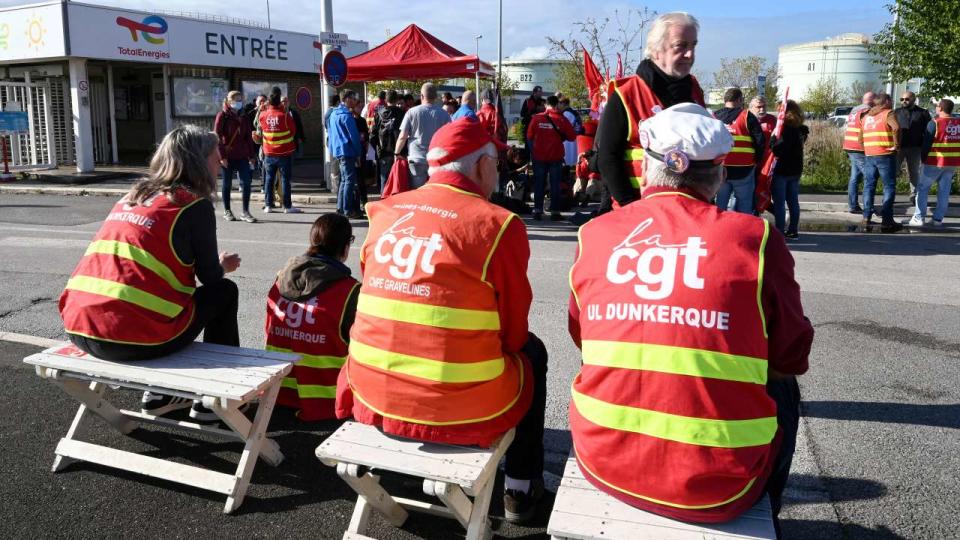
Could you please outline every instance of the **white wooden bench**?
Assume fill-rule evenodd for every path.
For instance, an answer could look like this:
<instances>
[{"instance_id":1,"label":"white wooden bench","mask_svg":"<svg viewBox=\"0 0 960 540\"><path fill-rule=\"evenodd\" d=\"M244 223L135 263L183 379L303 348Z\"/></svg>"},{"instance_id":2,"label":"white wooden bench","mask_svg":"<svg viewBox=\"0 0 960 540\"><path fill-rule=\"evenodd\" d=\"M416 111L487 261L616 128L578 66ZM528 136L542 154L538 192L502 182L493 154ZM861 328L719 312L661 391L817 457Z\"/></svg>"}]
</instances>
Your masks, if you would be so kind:
<instances>
[{"instance_id":1,"label":"white wooden bench","mask_svg":"<svg viewBox=\"0 0 960 540\"><path fill-rule=\"evenodd\" d=\"M640 510L602 492L585 479L578 466L575 458L571 456L567 462L548 525L548 533L554 539L602 539L606 540L648 538L677 540L732 539L774 539L775 535L769 498L764 497L753 507L734 521L718 524L697 524L678 521Z\"/></svg>"},{"instance_id":2,"label":"white wooden bench","mask_svg":"<svg viewBox=\"0 0 960 540\"><path fill-rule=\"evenodd\" d=\"M378 510L393 526L401 526L408 516L407 509L455 519L466 528L466 540L488 539L493 535L487 517L498 463L513 439L514 430L507 432L490 449L429 443L386 435L374 427L353 422L347 422L316 449L316 455L323 463L336 468L339 476L359 494L348 529L343 535L344 539L369 538L364 536L372 509ZM380 484L377 470L393 471L423 479L422 490L427 496L436 496L443 502L442 506L423 501L390 496Z\"/></svg>"},{"instance_id":3,"label":"white wooden bench","mask_svg":"<svg viewBox=\"0 0 960 540\"><path fill-rule=\"evenodd\" d=\"M52 470L58 472L74 461L85 461L216 492L228 496L223 513L230 513L242 504L258 456L275 467L284 460L278 445L265 434L282 381L299 355L198 343L167 357L141 362L110 362L87 355L71 344L64 343L23 359L25 363L34 365L38 375L53 382L81 403L67 434L59 441ZM122 434L127 434L141 423L156 424L239 440L245 443L235 474L227 474L81 441L82 434L91 427L91 415L97 415ZM106 398L110 387L122 387L199 400L217 415L229 429L154 416L140 412L119 409ZM252 422L237 409L255 399L260 400L256 415Z\"/></svg>"}]
</instances>

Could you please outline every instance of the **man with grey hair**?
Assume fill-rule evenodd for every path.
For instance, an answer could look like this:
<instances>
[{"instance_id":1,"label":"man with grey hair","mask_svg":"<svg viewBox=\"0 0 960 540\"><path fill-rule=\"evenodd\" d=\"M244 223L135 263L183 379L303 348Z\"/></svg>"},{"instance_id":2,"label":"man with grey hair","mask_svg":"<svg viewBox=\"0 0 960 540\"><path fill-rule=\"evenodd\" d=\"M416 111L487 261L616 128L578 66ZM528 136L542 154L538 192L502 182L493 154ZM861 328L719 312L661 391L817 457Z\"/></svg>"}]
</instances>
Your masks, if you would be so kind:
<instances>
[{"instance_id":1,"label":"man with grey hair","mask_svg":"<svg viewBox=\"0 0 960 540\"><path fill-rule=\"evenodd\" d=\"M709 203L724 179L722 161L735 142L724 125L700 105L684 103L669 108L641 124L639 137L645 150L646 179L642 200L592 220L580 228L578 256L570 274L569 332L582 353L583 365L573 384L569 418L575 456L586 479L603 492L641 509L683 521L716 523L735 519L769 494L778 538L778 515L796 444L800 395L796 377L807 371L814 330L803 312L799 287L794 278L794 263L783 236L770 230L769 222L752 215L722 211ZM749 436L741 426L752 425Z\"/></svg>"},{"instance_id":2,"label":"man with grey hair","mask_svg":"<svg viewBox=\"0 0 960 540\"><path fill-rule=\"evenodd\" d=\"M451 121L450 116L443 108L435 103L438 96L437 86L432 83L425 83L420 90L421 104L408 110L404 116L400 126L400 133L395 150L395 154L401 154L406 146L410 173L410 189L417 189L427 182L427 152L434 134L444 125Z\"/></svg>"},{"instance_id":3,"label":"man with grey hair","mask_svg":"<svg viewBox=\"0 0 960 540\"><path fill-rule=\"evenodd\" d=\"M455 121L437 130L427 153L430 181L420 189L392 195L388 200L368 204L369 231L360 256L364 274L347 362L338 380L337 415L380 427L386 433L419 440L488 447L512 428L516 433L506 453L504 508L507 521L522 522L531 518L543 493L543 440L546 391L547 353L543 343L528 330L528 317L533 295L527 276L530 249L525 226L516 215L487 201L498 183L497 154L507 146L486 133L478 121Z\"/></svg>"},{"instance_id":4,"label":"man with grey hair","mask_svg":"<svg viewBox=\"0 0 960 540\"><path fill-rule=\"evenodd\" d=\"M643 177L642 170L643 151L638 136L638 124L662 110L679 103L691 102L704 105L703 92L697 80L690 73L695 57L699 24L695 17L685 12L673 12L661 15L655 20L648 36L645 52L646 57L638 66L636 74L610 82L607 103L602 115L596 138L599 171L606 191L602 199L601 213L611 210L612 201L622 206L639 199Z\"/></svg>"}]
</instances>

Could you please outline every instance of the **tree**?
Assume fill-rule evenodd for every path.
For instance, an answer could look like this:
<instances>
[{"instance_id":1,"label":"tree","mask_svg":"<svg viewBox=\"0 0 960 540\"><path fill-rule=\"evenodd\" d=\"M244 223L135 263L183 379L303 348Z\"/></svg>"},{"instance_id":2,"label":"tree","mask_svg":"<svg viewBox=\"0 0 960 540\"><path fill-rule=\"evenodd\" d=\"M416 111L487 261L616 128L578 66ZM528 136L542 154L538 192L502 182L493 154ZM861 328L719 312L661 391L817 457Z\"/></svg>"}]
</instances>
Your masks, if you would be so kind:
<instances>
[{"instance_id":1,"label":"tree","mask_svg":"<svg viewBox=\"0 0 960 540\"><path fill-rule=\"evenodd\" d=\"M582 51L580 57L581 59L579 63L570 61L559 64L554 70L553 86L560 91L571 100L571 105L575 108L585 108L590 106L590 100L588 91L583 73Z\"/></svg>"},{"instance_id":2,"label":"tree","mask_svg":"<svg viewBox=\"0 0 960 540\"><path fill-rule=\"evenodd\" d=\"M721 58L720 69L713 74L714 86L722 88L738 87L743 89L745 100L749 100L758 93L757 80L759 75L765 75L766 79L764 95L769 105L777 102L777 79L779 73L777 63L766 67L766 59L760 56L750 56L738 58Z\"/></svg>"},{"instance_id":3,"label":"tree","mask_svg":"<svg viewBox=\"0 0 960 540\"><path fill-rule=\"evenodd\" d=\"M867 82L858 80L851 83L847 93L848 100L852 103L861 103L863 95L869 92L876 92L877 90L874 83Z\"/></svg>"},{"instance_id":4,"label":"tree","mask_svg":"<svg viewBox=\"0 0 960 540\"><path fill-rule=\"evenodd\" d=\"M819 117L825 116L831 113L844 99L844 93L840 88L837 79L833 77L819 79L813 86L808 88L802 104L803 109Z\"/></svg>"},{"instance_id":5,"label":"tree","mask_svg":"<svg viewBox=\"0 0 960 540\"><path fill-rule=\"evenodd\" d=\"M897 23L889 23L876 35L870 49L878 58L877 63L889 67L893 82L901 82L918 77L924 79L923 92L932 95L960 95L960 38L960 0L898 0L887 6L891 13L896 15Z\"/></svg>"},{"instance_id":6,"label":"tree","mask_svg":"<svg viewBox=\"0 0 960 540\"><path fill-rule=\"evenodd\" d=\"M447 79L425 79L423 80L396 80L374 81L366 83L366 89L368 94L376 95L381 91L396 90L401 93L411 93L418 99L421 86L429 82L439 86L443 85Z\"/></svg>"}]
</instances>

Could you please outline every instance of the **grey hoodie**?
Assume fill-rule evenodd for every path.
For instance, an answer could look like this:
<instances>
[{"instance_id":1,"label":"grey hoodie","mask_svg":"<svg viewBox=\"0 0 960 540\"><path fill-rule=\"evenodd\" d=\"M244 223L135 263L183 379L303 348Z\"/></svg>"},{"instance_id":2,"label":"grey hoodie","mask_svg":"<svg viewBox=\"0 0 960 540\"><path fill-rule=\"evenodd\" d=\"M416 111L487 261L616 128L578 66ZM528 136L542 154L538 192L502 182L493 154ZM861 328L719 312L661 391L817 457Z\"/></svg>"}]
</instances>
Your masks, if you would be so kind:
<instances>
[{"instance_id":1,"label":"grey hoodie","mask_svg":"<svg viewBox=\"0 0 960 540\"><path fill-rule=\"evenodd\" d=\"M324 256L313 257L308 255L301 255L288 260L287 265L277 274L277 284L280 294L286 299L299 302L306 301L329 288L341 280L348 279L355 282L350 273L350 269L338 261ZM349 332L355 318L359 287L352 291L347 300L340 329L341 337L349 343Z\"/></svg>"}]
</instances>

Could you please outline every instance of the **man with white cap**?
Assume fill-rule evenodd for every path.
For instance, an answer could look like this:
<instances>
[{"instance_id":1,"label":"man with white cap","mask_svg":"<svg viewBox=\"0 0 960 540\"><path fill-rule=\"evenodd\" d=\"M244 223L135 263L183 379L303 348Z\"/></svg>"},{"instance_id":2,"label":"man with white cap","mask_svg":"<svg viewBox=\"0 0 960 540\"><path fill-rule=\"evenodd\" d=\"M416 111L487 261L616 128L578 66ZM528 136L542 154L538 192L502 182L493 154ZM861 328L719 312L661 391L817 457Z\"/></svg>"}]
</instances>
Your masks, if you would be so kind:
<instances>
[{"instance_id":1,"label":"man with white cap","mask_svg":"<svg viewBox=\"0 0 960 540\"><path fill-rule=\"evenodd\" d=\"M506 454L504 509L507 520L520 523L531 518L543 493L543 439L546 390L547 352L542 342L527 329L532 293L527 274L530 248L523 220L487 200L498 183L497 153L506 146L488 134L479 122L457 121L443 126L433 135L427 155L430 179L422 188L367 205L369 231L359 256L363 277L347 360L338 378L337 416L377 426L387 433L419 440L488 447L512 428L516 428L514 439Z\"/></svg>"},{"instance_id":2,"label":"man with white cap","mask_svg":"<svg viewBox=\"0 0 960 540\"><path fill-rule=\"evenodd\" d=\"M734 143L725 126L699 105L687 103L673 106L642 123L639 138L645 148L643 199L591 221L581 228L577 260L571 271L570 334L582 351L583 365L573 384L569 419L576 456L584 476L601 490L644 510L686 521L717 522L732 520L769 493L776 518L794 452L799 410L799 390L795 377L806 371L814 330L803 314L799 287L794 279L793 261L782 236L759 217L720 210L709 202L724 181L723 159Z\"/></svg>"}]
</instances>

